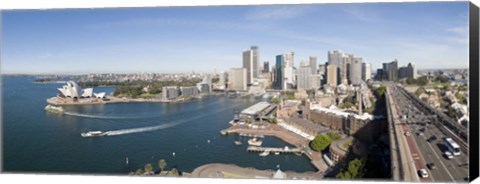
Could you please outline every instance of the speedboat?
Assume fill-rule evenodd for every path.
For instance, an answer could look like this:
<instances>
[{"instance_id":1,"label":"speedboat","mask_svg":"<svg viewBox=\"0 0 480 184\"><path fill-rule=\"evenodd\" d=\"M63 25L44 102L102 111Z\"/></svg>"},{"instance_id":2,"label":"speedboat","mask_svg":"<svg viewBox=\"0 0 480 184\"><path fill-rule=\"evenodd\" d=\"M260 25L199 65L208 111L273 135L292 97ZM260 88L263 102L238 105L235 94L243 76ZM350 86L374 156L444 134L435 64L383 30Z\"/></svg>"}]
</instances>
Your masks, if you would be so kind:
<instances>
[{"instance_id":1,"label":"speedboat","mask_svg":"<svg viewBox=\"0 0 480 184\"><path fill-rule=\"evenodd\" d=\"M82 133L81 132L81 136L84 137L94 137L105 136L106 134L106 132L98 131L88 131L90 132Z\"/></svg>"},{"instance_id":2,"label":"speedboat","mask_svg":"<svg viewBox=\"0 0 480 184\"><path fill-rule=\"evenodd\" d=\"M241 145L243 143L240 141L235 141L233 142L237 145Z\"/></svg>"}]
</instances>

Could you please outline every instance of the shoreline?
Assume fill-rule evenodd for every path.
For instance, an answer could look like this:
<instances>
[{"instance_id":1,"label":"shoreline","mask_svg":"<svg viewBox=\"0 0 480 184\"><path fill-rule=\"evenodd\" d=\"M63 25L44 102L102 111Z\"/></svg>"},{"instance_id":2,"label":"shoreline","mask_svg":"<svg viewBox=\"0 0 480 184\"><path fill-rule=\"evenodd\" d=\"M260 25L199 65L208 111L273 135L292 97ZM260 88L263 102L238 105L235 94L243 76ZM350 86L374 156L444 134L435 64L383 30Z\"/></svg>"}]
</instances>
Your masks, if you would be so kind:
<instances>
[{"instance_id":1,"label":"shoreline","mask_svg":"<svg viewBox=\"0 0 480 184\"><path fill-rule=\"evenodd\" d=\"M70 98L54 97L49 98L46 100L48 104L55 105L92 105L116 103L179 103L188 102L190 101L202 99L206 97L213 96L218 96L223 94L209 94L207 95L203 95L198 97L194 97L186 99L169 100L165 100L156 98L144 99L146 98L139 98L117 97L111 96L104 98L106 99L90 98L81 98L76 101L74 101Z\"/></svg>"}]
</instances>

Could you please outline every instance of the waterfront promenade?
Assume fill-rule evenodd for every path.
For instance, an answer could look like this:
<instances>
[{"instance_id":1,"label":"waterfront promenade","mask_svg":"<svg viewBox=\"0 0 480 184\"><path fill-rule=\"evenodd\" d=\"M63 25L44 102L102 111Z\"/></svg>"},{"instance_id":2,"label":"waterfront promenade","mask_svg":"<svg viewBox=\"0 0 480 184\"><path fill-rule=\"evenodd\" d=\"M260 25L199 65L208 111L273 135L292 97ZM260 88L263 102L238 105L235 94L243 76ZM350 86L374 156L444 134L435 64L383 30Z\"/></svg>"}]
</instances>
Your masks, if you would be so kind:
<instances>
[{"instance_id":1,"label":"waterfront promenade","mask_svg":"<svg viewBox=\"0 0 480 184\"><path fill-rule=\"evenodd\" d=\"M315 152L309 148L309 140L276 124L270 124L264 128L252 128L246 125L241 125L235 124L228 128L221 131L222 134L230 134L234 133L241 134L257 135L268 136L274 136L290 144L295 146L299 149L303 149L305 151L303 152L311 161L312 165L314 165L318 172L322 173L328 169L327 165L324 161L320 152Z\"/></svg>"},{"instance_id":2,"label":"waterfront promenade","mask_svg":"<svg viewBox=\"0 0 480 184\"><path fill-rule=\"evenodd\" d=\"M226 164L215 163L203 165L193 170L190 176L192 177L209 178L241 178L264 179L272 179L277 171L271 170L260 170L253 168L248 167L246 168L231 164ZM323 178L323 174L313 172L297 173L298 172L285 171L287 172L282 172L283 176L282 178L273 178L276 179L301 179L318 180Z\"/></svg>"}]
</instances>

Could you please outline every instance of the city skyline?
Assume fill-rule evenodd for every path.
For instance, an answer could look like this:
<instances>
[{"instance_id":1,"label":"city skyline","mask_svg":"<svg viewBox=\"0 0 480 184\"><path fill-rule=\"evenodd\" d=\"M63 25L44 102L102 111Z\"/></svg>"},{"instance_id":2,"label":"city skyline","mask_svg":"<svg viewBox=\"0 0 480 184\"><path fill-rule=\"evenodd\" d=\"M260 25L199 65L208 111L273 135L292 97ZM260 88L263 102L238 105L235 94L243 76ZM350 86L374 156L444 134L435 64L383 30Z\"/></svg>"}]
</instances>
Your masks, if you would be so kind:
<instances>
[{"instance_id":1,"label":"city skyline","mask_svg":"<svg viewBox=\"0 0 480 184\"><path fill-rule=\"evenodd\" d=\"M118 9L93 9L29 11L2 11L3 32L2 51L2 73L8 74L13 73L125 73L148 72L162 73L211 72L215 67L217 71L226 71L230 68L242 67L242 52L254 45L258 46L259 58L258 65L268 60L271 68L275 62L275 56L293 50L295 54L295 65L298 69L302 60L308 61L310 56L317 56L317 65L327 62L327 51L340 50L362 58L371 65L373 72L384 63L398 59L401 64L415 63L419 70L433 68L468 68L468 2L453 2L449 3L411 3L339 4L247 6L189 7L134 8Z\"/></svg>"}]
</instances>

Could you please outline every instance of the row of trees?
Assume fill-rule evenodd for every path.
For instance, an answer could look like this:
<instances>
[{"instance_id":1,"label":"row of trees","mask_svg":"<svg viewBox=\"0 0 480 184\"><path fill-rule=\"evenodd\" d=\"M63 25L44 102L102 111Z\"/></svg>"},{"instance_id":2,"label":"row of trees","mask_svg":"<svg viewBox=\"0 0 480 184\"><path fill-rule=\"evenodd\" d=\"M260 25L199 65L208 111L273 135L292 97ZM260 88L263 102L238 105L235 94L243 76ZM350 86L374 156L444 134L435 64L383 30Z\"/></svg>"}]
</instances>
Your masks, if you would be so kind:
<instances>
[{"instance_id":1,"label":"row of trees","mask_svg":"<svg viewBox=\"0 0 480 184\"><path fill-rule=\"evenodd\" d=\"M134 172L133 171L128 174L132 176L135 175L139 176L140 175L155 175L152 164L149 163L145 165L143 169L141 168ZM163 175L162 174L167 165L167 163L164 159L160 159L158 163L158 165L160 169L159 175ZM173 176L180 176L180 172L175 168L172 168L169 172L168 170L168 175Z\"/></svg>"}]
</instances>

